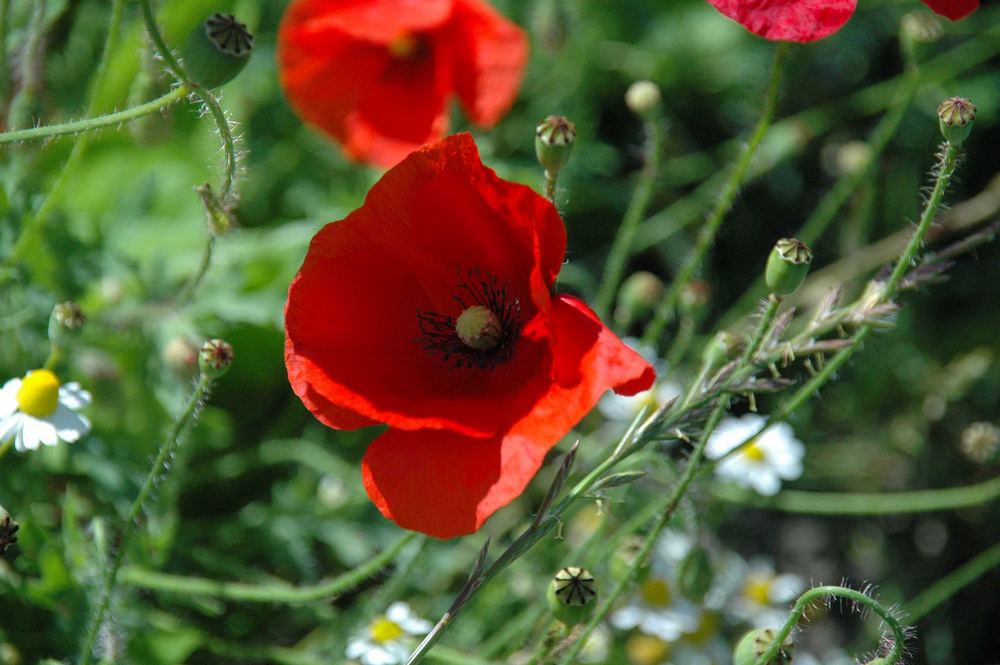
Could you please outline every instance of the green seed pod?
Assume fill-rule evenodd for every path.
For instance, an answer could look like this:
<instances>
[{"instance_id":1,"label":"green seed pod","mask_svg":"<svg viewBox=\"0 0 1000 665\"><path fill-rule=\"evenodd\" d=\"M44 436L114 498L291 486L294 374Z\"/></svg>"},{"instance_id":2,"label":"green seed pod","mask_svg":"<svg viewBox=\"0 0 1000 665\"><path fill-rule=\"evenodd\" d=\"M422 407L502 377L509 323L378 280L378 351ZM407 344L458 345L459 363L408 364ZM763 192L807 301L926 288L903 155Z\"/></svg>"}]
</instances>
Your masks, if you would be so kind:
<instances>
[{"instance_id":1,"label":"green seed pod","mask_svg":"<svg viewBox=\"0 0 1000 665\"><path fill-rule=\"evenodd\" d=\"M740 337L728 331L720 331L706 346L702 354L702 362L709 367L713 369L719 367L730 359L741 343Z\"/></svg>"},{"instance_id":2,"label":"green seed pod","mask_svg":"<svg viewBox=\"0 0 1000 665\"><path fill-rule=\"evenodd\" d=\"M810 249L802 241L786 238L778 240L769 256L765 271L765 281L770 292L779 296L786 296L795 292L803 282L808 274L813 255Z\"/></svg>"},{"instance_id":3,"label":"green seed pod","mask_svg":"<svg viewBox=\"0 0 1000 665\"><path fill-rule=\"evenodd\" d=\"M562 116L550 116L537 126L535 145L537 158L541 166L551 175L556 175L567 164L576 135L576 129L574 123Z\"/></svg>"},{"instance_id":4,"label":"green seed pod","mask_svg":"<svg viewBox=\"0 0 1000 665\"><path fill-rule=\"evenodd\" d=\"M776 635L776 630L762 628L753 630L744 635L738 643L733 654L733 665L755 665L756 662L772 644ZM770 665L791 665L795 645L790 640L786 640L776 654Z\"/></svg>"},{"instance_id":5,"label":"green seed pod","mask_svg":"<svg viewBox=\"0 0 1000 665\"><path fill-rule=\"evenodd\" d=\"M201 373L214 379L221 377L227 372L234 358L233 347L222 339L212 339L205 342L199 353L199 366Z\"/></svg>"},{"instance_id":6,"label":"green seed pod","mask_svg":"<svg viewBox=\"0 0 1000 665\"><path fill-rule=\"evenodd\" d=\"M78 304L71 301L56 304L49 318L48 333L49 341L56 346L64 347L71 343L86 323L87 318Z\"/></svg>"},{"instance_id":7,"label":"green seed pod","mask_svg":"<svg viewBox=\"0 0 1000 665\"><path fill-rule=\"evenodd\" d=\"M696 544L679 563L678 572L678 579L681 592L689 599L695 602L701 602L712 585L714 578L714 572L708 552Z\"/></svg>"},{"instance_id":8,"label":"green seed pod","mask_svg":"<svg viewBox=\"0 0 1000 665\"><path fill-rule=\"evenodd\" d=\"M663 296L665 287L661 279L652 273L644 271L637 271L624 280L619 290L614 315L617 322L624 327L651 314L655 306Z\"/></svg>"},{"instance_id":9,"label":"green seed pod","mask_svg":"<svg viewBox=\"0 0 1000 665\"><path fill-rule=\"evenodd\" d=\"M254 39L245 24L238 22L232 14L215 13L197 26L192 32L182 52L185 68L192 81L206 88L215 88L233 79L243 68L249 59L253 46Z\"/></svg>"},{"instance_id":10,"label":"green seed pod","mask_svg":"<svg viewBox=\"0 0 1000 665\"><path fill-rule=\"evenodd\" d=\"M551 612L556 619L567 625L574 625L580 623L590 615L595 605L594 601L597 595L594 578L586 569L575 567L564 567L557 573L549 584L546 596L547 603Z\"/></svg>"},{"instance_id":11,"label":"green seed pod","mask_svg":"<svg viewBox=\"0 0 1000 665\"><path fill-rule=\"evenodd\" d=\"M969 99L958 96L945 100L938 108L940 131L947 142L958 147L964 142L971 132L976 115L977 108Z\"/></svg>"}]
</instances>

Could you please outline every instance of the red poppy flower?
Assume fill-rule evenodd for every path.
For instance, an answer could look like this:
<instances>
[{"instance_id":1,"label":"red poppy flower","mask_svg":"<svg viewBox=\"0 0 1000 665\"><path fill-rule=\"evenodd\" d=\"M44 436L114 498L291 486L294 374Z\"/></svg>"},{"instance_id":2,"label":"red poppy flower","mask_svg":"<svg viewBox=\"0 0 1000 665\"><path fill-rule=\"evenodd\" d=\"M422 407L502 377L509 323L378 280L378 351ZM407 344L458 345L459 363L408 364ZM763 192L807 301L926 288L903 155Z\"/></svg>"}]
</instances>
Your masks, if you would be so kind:
<instances>
[{"instance_id":1,"label":"red poppy flower","mask_svg":"<svg viewBox=\"0 0 1000 665\"><path fill-rule=\"evenodd\" d=\"M343 220L324 227L312 240L303 265L290 286L286 310L286 364L292 388L320 421L339 430L381 423L390 425L367 449L363 462L363 481L368 494L384 515L404 527L445 538L476 531L491 514L520 494L540 466L545 455L592 407L608 388L630 395L649 387L654 379L652 367L608 330L582 302L567 295L550 295L565 254L565 228L554 207L528 187L502 180L480 162L474 142L466 133L423 147L389 170L370 191L363 206Z\"/></svg>"},{"instance_id":2,"label":"red poppy flower","mask_svg":"<svg viewBox=\"0 0 1000 665\"><path fill-rule=\"evenodd\" d=\"M447 130L448 101L455 93L470 119L479 126L492 127L505 113L515 100L527 57L527 43L522 31L482 0L296 0L289 6L278 32L278 56L281 79L287 97L299 116L339 141L352 158L391 167L421 144L442 138Z\"/></svg>"},{"instance_id":3,"label":"red poppy flower","mask_svg":"<svg viewBox=\"0 0 1000 665\"><path fill-rule=\"evenodd\" d=\"M839 30L854 13L857 0L707 0L720 12L738 22L752 33L774 41L811 42L827 37ZM923 0L924 4L937 13L953 20L959 19L973 12L979 5L979 0Z\"/></svg>"}]
</instances>

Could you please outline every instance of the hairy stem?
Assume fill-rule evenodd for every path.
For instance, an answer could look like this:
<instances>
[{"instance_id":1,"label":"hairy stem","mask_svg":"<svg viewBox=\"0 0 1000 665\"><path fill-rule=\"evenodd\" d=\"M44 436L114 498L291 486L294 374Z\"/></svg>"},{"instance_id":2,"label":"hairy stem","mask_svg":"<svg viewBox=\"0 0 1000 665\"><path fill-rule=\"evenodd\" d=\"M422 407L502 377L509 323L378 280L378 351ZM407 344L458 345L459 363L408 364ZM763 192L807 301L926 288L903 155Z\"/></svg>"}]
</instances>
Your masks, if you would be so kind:
<instances>
[{"instance_id":1,"label":"hairy stem","mask_svg":"<svg viewBox=\"0 0 1000 665\"><path fill-rule=\"evenodd\" d=\"M694 247L686 259L657 308L652 320L645 331L641 341L646 344L657 344L665 328L673 318L678 300L683 289L700 267L732 205L746 176L752 160L772 121L776 107L783 63L789 45L783 41L777 45L766 91L763 111L743 151L723 187L714 207L705 223Z\"/></svg>"}]
</instances>

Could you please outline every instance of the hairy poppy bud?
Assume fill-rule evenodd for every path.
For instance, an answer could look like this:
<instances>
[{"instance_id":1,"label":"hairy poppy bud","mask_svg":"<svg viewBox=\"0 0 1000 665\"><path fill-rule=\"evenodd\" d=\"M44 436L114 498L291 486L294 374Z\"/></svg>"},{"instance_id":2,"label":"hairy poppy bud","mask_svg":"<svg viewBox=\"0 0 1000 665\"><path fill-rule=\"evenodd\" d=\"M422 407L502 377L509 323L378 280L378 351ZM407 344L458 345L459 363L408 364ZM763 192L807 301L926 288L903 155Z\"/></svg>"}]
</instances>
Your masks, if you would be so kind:
<instances>
[{"instance_id":1,"label":"hairy poppy bud","mask_svg":"<svg viewBox=\"0 0 1000 665\"><path fill-rule=\"evenodd\" d=\"M647 80L634 82L626 92L625 97L626 105L635 113L641 117L648 119L655 115L661 103L662 99L660 88L654 83Z\"/></svg>"},{"instance_id":2,"label":"hairy poppy bud","mask_svg":"<svg viewBox=\"0 0 1000 665\"><path fill-rule=\"evenodd\" d=\"M564 116L549 116L537 126L535 145L537 158L542 167L553 176L559 172L568 161L572 147L576 137L576 126Z\"/></svg>"},{"instance_id":3,"label":"hairy poppy bud","mask_svg":"<svg viewBox=\"0 0 1000 665\"><path fill-rule=\"evenodd\" d=\"M233 79L246 65L253 47L254 39L245 24L238 22L232 14L215 13L197 26L192 32L182 52L186 70L192 81L206 88L215 88Z\"/></svg>"},{"instance_id":4,"label":"hairy poppy bud","mask_svg":"<svg viewBox=\"0 0 1000 665\"><path fill-rule=\"evenodd\" d=\"M763 628L750 631L738 642L733 655L733 665L755 665L756 662L772 644L776 636L776 631L769 628ZM791 665L794 647L790 640L786 640L776 654L774 659L770 661L771 665Z\"/></svg>"},{"instance_id":5,"label":"hairy poppy bud","mask_svg":"<svg viewBox=\"0 0 1000 665\"><path fill-rule=\"evenodd\" d=\"M765 279L768 289L774 294L781 296L786 296L795 292L806 278L813 255L807 245L799 240L786 238L778 240L769 256L765 272Z\"/></svg>"},{"instance_id":6,"label":"hairy poppy bud","mask_svg":"<svg viewBox=\"0 0 1000 665\"><path fill-rule=\"evenodd\" d=\"M678 572L678 579L681 592L689 599L696 602L701 602L712 585L714 578L714 573L708 552L702 547L695 545L679 563Z\"/></svg>"},{"instance_id":7,"label":"hairy poppy bud","mask_svg":"<svg viewBox=\"0 0 1000 665\"><path fill-rule=\"evenodd\" d=\"M86 324L87 318L78 304L71 301L56 304L50 316L48 330L49 341L58 346L65 346Z\"/></svg>"},{"instance_id":8,"label":"hairy poppy bud","mask_svg":"<svg viewBox=\"0 0 1000 665\"><path fill-rule=\"evenodd\" d=\"M942 102L938 108L940 130L946 141L953 145L958 146L964 142L971 132L972 126L976 116L976 107L969 99L955 96Z\"/></svg>"},{"instance_id":9,"label":"hairy poppy bud","mask_svg":"<svg viewBox=\"0 0 1000 665\"><path fill-rule=\"evenodd\" d=\"M649 315L663 295L665 288L661 279L654 274L646 271L637 271L624 280L618 294L615 312L615 318L623 327Z\"/></svg>"},{"instance_id":10,"label":"hairy poppy bud","mask_svg":"<svg viewBox=\"0 0 1000 665\"><path fill-rule=\"evenodd\" d=\"M549 608L556 619L567 625L573 625L581 622L588 617L594 607L594 601L597 595L594 578L587 569L576 567L565 567L558 571L550 583L547 592L546 598Z\"/></svg>"},{"instance_id":11,"label":"hairy poppy bud","mask_svg":"<svg viewBox=\"0 0 1000 665\"><path fill-rule=\"evenodd\" d=\"M199 365L201 373L212 378L219 378L227 372L234 358L233 347L222 339L212 339L205 342L199 353Z\"/></svg>"}]
</instances>

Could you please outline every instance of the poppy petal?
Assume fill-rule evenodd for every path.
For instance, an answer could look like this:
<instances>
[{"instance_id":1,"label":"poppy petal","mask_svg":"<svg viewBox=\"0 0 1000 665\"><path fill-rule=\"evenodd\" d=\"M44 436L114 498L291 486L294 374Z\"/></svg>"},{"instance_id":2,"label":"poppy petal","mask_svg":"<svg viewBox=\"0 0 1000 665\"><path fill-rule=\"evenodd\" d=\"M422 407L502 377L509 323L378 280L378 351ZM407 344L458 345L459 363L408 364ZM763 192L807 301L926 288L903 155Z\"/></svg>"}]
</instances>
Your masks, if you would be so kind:
<instances>
[{"instance_id":1,"label":"poppy petal","mask_svg":"<svg viewBox=\"0 0 1000 665\"><path fill-rule=\"evenodd\" d=\"M326 225L313 240L302 267L290 287L286 310L286 362L293 387L309 408L331 426L348 428L360 426L342 413L325 411L324 403L334 404L358 416L404 429L447 428L473 436L490 436L531 409L537 397L548 389L550 357L548 334L549 293L565 250L565 229L553 206L526 186L503 181L481 163L472 137L460 134L419 150L387 173L370 191L364 206L340 222ZM493 367L456 368L421 346L420 310L457 316L462 308L455 301L460 280L493 274L511 297L520 299L524 328L510 359ZM504 409L497 409L496 394L505 393Z\"/></svg>"},{"instance_id":2,"label":"poppy petal","mask_svg":"<svg viewBox=\"0 0 1000 665\"><path fill-rule=\"evenodd\" d=\"M403 431L390 429L370 444L363 461L363 481L369 496L384 515L404 527L445 539L476 531L491 514L521 494L542 463L545 455L594 405L607 388L615 388L627 395L650 387L655 377L652 367L611 333L583 303L573 297L561 296L552 303L560 378L533 409L500 438L474 439L446 431Z\"/></svg>"},{"instance_id":3,"label":"poppy petal","mask_svg":"<svg viewBox=\"0 0 1000 665\"><path fill-rule=\"evenodd\" d=\"M490 127L497 123L515 101L529 53L527 40L522 30L481 0L456 0L454 15L449 24L450 40L455 51L456 90L465 112L473 122L483 127Z\"/></svg>"},{"instance_id":4,"label":"poppy petal","mask_svg":"<svg viewBox=\"0 0 1000 665\"><path fill-rule=\"evenodd\" d=\"M445 22L452 11L455 0L298 0L290 5L283 20L282 31L293 28L308 33L325 33L330 29L373 42L384 44L401 36L431 29Z\"/></svg>"},{"instance_id":5,"label":"poppy petal","mask_svg":"<svg viewBox=\"0 0 1000 665\"><path fill-rule=\"evenodd\" d=\"M979 0L923 0L924 4L937 14L944 16L954 21L961 19L974 12L978 8L980 4Z\"/></svg>"},{"instance_id":6,"label":"poppy petal","mask_svg":"<svg viewBox=\"0 0 1000 665\"><path fill-rule=\"evenodd\" d=\"M848 20L856 9L856 0L707 0L720 12L741 24L752 33L773 41L812 42L836 33Z\"/></svg>"},{"instance_id":7,"label":"poppy petal","mask_svg":"<svg viewBox=\"0 0 1000 665\"><path fill-rule=\"evenodd\" d=\"M394 58L386 46L357 38L332 26L316 29L308 22L299 21L291 10L281 25L278 47L281 80L286 96L298 115L342 143L349 156L390 166L424 143L442 136L447 126L446 100L451 84L450 64L432 39L421 40L419 52L409 59Z\"/></svg>"}]
</instances>

